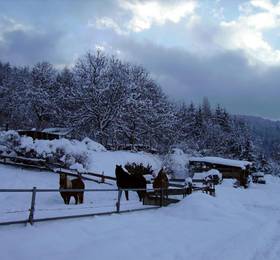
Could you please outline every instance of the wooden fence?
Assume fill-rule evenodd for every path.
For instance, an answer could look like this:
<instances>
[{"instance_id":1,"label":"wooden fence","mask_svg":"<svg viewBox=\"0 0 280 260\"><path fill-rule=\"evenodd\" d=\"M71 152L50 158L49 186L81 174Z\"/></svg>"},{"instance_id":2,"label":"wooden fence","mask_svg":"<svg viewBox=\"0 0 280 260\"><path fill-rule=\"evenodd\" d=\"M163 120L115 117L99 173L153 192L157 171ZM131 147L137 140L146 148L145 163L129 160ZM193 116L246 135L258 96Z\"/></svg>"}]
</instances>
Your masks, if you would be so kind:
<instances>
[{"instance_id":1,"label":"wooden fence","mask_svg":"<svg viewBox=\"0 0 280 260\"><path fill-rule=\"evenodd\" d=\"M202 187L192 187L190 191L189 188L185 188L157 189L38 189L34 186L33 189L0 189L0 193L32 193L29 211L29 216L25 219L13 221L0 222L0 226L2 225L21 224L25 224L29 223L32 225L36 222L40 222L44 221L65 219L87 217L106 215L110 215L116 213L118 214L123 213L155 209L159 208L163 206L168 206L169 204L179 202L178 195L183 195L182 198L190 194L195 191L200 191L208 193L213 196L215 196L215 186L206 186ZM71 215L57 216L41 218L35 218L35 214L36 196L37 193L58 192L64 192L66 191L73 191L77 192L81 191L86 192L117 192L117 201L115 205L115 210L108 211L104 212L99 212L84 214ZM123 191L145 191L146 195L143 201L143 205L149 205L149 207L145 207L121 210L121 196ZM169 195L177 195L177 198L168 198Z\"/></svg>"},{"instance_id":2,"label":"wooden fence","mask_svg":"<svg viewBox=\"0 0 280 260\"><path fill-rule=\"evenodd\" d=\"M106 176L103 172L102 174L98 173L90 172L83 172L81 173L75 170L67 169L62 165L60 164L47 162L45 159L29 158L21 156L8 156L0 155L0 163L8 165L26 168L31 169L37 169L41 171L50 171L59 174L64 173L70 176L76 177L79 175L82 179L95 182L98 183L103 183L111 185L111 183L107 182L107 180L114 181L116 181L116 178L111 176Z\"/></svg>"},{"instance_id":3,"label":"wooden fence","mask_svg":"<svg viewBox=\"0 0 280 260\"><path fill-rule=\"evenodd\" d=\"M34 186L33 189L0 189L0 193L30 193L32 194L31 199L29 211L29 216L25 219L13 221L0 222L0 225L23 224L31 223L29 224L33 225L33 223L38 222L53 220L65 219L86 217L106 215L110 215L116 213L121 214L119 213L124 213L138 211L154 209L164 206L164 199L163 195L164 191L162 189L38 189ZM110 211L84 214L70 215L58 216L42 218L35 218L35 214L36 210L35 206L36 204L36 197L37 193L48 192L63 192L66 191L73 191L77 192L81 191L86 192L117 192L118 196L117 198L117 202L115 206L115 210ZM145 190L147 193L153 191L158 191L160 195L160 201L161 201L160 205L155 205L147 207L128 209L121 210L121 195L123 191L142 191Z\"/></svg>"},{"instance_id":4,"label":"wooden fence","mask_svg":"<svg viewBox=\"0 0 280 260\"><path fill-rule=\"evenodd\" d=\"M166 199L164 195L183 195L183 197L195 191L200 191L208 193L211 195L215 196L215 185L211 183L205 186L191 186L186 187L185 183L185 179L170 179L169 187L176 187L165 190L161 189L127 189L127 191L136 191L145 190L147 195L144 200L144 205L150 205L149 207L145 207L121 210L121 194L124 189L85 189L81 190L75 189L76 190L52 189L38 189L35 187L32 189L0 189L0 192L21 193L32 193L28 217L25 219L13 221L0 222L0 225L23 224L39 222L53 220L65 219L96 216L107 215L124 213L145 210L154 209L180 201L177 199ZM115 206L115 210L103 212L98 212L85 214L69 215L40 218L35 218L35 214L36 194L44 192L62 192L64 191L103 192L118 192L117 202ZM64 173L68 175L76 177L79 176L83 179L99 183L103 183L112 185L112 183L107 182L107 180L116 181L116 178L102 174L87 172L80 173L76 171L63 168L58 164L51 164L42 159L36 159L17 156L18 157L6 156L0 156L0 163L16 166L32 168L43 170L50 171L56 174L60 174Z\"/></svg>"}]
</instances>

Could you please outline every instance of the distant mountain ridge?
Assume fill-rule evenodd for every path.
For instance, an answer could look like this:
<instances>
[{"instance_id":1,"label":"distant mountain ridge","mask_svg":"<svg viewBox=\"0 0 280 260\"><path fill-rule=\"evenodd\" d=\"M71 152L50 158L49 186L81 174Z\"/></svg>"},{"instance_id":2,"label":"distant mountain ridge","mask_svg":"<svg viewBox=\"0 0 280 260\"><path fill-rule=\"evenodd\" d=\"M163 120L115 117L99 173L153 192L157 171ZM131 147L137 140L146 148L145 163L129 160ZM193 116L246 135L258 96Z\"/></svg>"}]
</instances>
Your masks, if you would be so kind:
<instances>
[{"instance_id":1,"label":"distant mountain ridge","mask_svg":"<svg viewBox=\"0 0 280 260\"><path fill-rule=\"evenodd\" d=\"M272 147L278 146L279 145L280 147L280 121L275 121L256 116L240 115L235 115L237 118L242 120L246 122L251 130L252 137L260 144L266 154L270 154L271 152Z\"/></svg>"},{"instance_id":2,"label":"distant mountain ridge","mask_svg":"<svg viewBox=\"0 0 280 260\"><path fill-rule=\"evenodd\" d=\"M272 135L278 139L279 137L280 139L280 121L274 121L270 119L266 119L261 117L256 116L240 115L236 115L236 117L245 121L256 134L264 136L269 135L267 134Z\"/></svg>"}]
</instances>

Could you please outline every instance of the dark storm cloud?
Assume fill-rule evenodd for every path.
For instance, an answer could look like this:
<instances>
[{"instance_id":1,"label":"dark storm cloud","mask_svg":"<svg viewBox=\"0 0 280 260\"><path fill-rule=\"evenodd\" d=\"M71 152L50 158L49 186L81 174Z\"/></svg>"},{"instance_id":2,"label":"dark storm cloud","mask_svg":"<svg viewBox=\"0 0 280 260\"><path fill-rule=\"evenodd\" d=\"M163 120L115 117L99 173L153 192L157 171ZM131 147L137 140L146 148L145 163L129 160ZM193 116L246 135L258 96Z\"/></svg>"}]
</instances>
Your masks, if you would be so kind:
<instances>
[{"instance_id":1,"label":"dark storm cloud","mask_svg":"<svg viewBox=\"0 0 280 260\"><path fill-rule=\"evenodd\" d=\"M96 17L100 16L111 15L114 11L117 5L117 1L106 0L98 1L85 0L81 1L73 0L56 0L40 1L34 0L22 1L12 0L10 1L0 1L0 60L8 61L14 64L22 64L26 65L33 64L42 60L47 60L57 65L73 63L73 56L80 55L93 47L92 42L93 35L88 30L88 22L95 22ZM11 28L20 24L18 29Z\"/></svg>"},{"instance_id":2,"label":"dark storm cloud","mask_svg":"<svg viewBox=\"0 0 280 260\"><path fill-rule=\"evenodd\" d=\"M166 93L170 96L178 100L182 100L200 102L204 96L208 96L211 101L215 104L219 103L225 106L233 113L253 114L278 119L280 118L279 102L280 92L279 84L280 78L280 66L271 67L263 66L253 66L249 65L244 53L240 51L234 51L221 52L212 56L202 57L189 53L182 49L170 48L166 48L150 43L146 43L140 44L134 41L128 40L118 42L118 48L123 51L123 55L128 59L143 65L150 70L163 87Z\"/></svg>"},{"instance_id":3,"label":"dark storm cloud","mask_svg":"<svg viewBox=\"0 0 280 260\"><path fill-rule=\"evenodd\" d=\"M58 43L60 39L60 32L42 33L30 31L18 30L14 30L16 31L7 32L3 34L4 41L0 46L1 59L4 61L8 61L14 64L26 65L33 64L40 61L45 60L50 60L55 63L59 64L65 62L65 59L59 55Z\"/></svg>"}]
</instances>

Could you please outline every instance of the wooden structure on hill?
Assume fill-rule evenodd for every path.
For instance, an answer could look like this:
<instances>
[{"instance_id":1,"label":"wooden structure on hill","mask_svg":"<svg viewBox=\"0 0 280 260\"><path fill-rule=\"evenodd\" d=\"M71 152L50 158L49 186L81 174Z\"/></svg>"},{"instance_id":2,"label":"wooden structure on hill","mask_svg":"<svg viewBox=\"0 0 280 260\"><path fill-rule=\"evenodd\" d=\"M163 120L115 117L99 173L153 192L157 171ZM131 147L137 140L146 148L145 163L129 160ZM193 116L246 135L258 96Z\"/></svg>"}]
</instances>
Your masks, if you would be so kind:
<instances>
[{"instance_id":1,"label":"wooden structure on hill","mask_svg":"<svg viewBox=\"0 0 280 260\"><path fill-rule=\"evenodd\" d=\"M148 145L142 144L107 144L106 147L107 149L112 150L119 150L136 151L143 151L153 154L159 153L157 149L152 147Z\"/></svg>"},{"instance_id":2,"label":"wooden structure on hill","mask_svg":"<svg viewBox=\"0 0 280 260\"><path fill-rule=\"evenodd\" d=\"M41 131L39 130L18 130L19 135L24 136L32 137L34 139L47 140L51 140L63 138L67 138L68 137L70 132L71 132L71 129L65 128L47 128Z\"/></svg>"}]
</instances>

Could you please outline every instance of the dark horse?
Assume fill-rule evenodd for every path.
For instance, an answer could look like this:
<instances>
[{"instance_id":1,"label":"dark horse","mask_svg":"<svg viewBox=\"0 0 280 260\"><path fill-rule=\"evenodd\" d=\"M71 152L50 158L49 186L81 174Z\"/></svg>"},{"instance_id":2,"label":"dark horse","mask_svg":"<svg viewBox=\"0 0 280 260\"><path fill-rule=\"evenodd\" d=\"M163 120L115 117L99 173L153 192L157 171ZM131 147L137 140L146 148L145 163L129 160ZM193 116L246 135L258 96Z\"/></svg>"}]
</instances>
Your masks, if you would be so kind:
<instances>
[{"instance_id":1,"label":"dark horse","mask_svg":"<svg viewBox=\"0 0 280 260\"><path fill-rule=\"evenodd\" d=\"M169 181L167 175L164 170L163 168L162 168L155 179L154 178L153 187L155 189L163 189L163 196L164 194L167 198L168 196L167 190L169 185ZM156 191L156 193L160 193L162 191Z\"/></svg>"},{"instance_id":2,"label":"dark horse","mask_svg":"<svg viewBox=\"0 0 280 260\"><path fill-rule=\"evenodd\" d=\"M130 174L126 171L123 169L121 165L116 165L115 174L116 175L117 185L119 189L146 189L146 184L147 184L146 180L142 175L138 174ZM138 197L139 195L139 199L141 202L147 192L144 190L142 191L137 191ZM125 191L125 195L127 200L129 200L129 196L128 191Z\"/></svg>"},{"instance_id":3,"label":"dark horse","mask_svg":"<svg viewBox=\"0 0 280 260\"><path fill-rule=\"evenodd\" d=\"M85 187L84 183L80 177L72 180L69 179L66 174L60 174L60 189L84 189ZM65 204L69 204L72 196L75 198L75 204L78 204L83 203L84 192L82 191L62 191L60 193L63 199Z\"/></svg>"}]
</instances>

